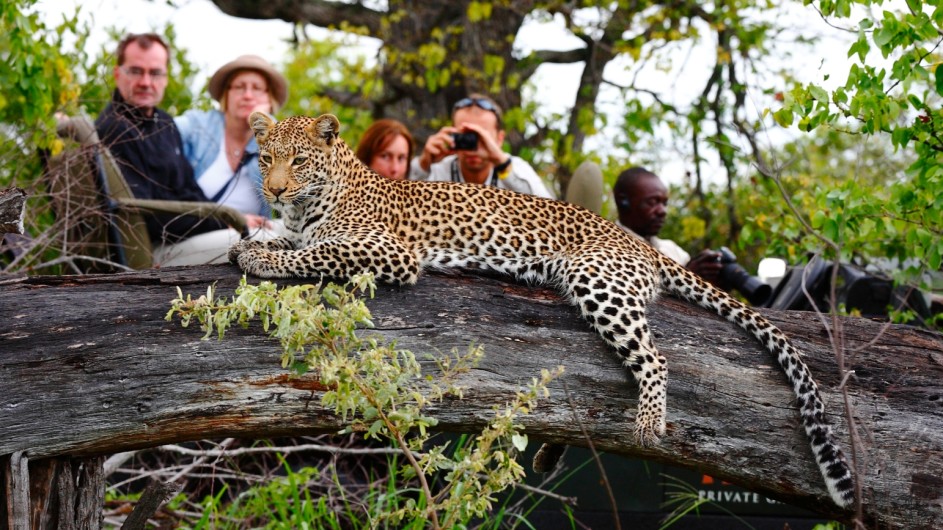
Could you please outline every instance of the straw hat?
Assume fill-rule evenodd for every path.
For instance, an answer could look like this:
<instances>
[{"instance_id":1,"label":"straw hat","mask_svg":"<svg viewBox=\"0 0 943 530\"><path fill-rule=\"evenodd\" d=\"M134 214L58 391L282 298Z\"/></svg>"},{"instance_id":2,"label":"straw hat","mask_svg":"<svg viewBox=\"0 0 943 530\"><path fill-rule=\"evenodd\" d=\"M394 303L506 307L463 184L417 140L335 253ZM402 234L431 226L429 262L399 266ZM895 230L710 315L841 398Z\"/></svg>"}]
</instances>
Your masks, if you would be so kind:
<instances>
[{"instance_id":1,"label":"straw hat","mask_svg":"<svg viewBox=\"0 0 943 530\"><path fill-rule=\"evenodd\" d=\"M270 90L274 95L279 107L283 106L287 99L288 95L287 81L273 66L261 57L254 55L243 55L219 68L210 79L208 89L212 98L219 101L223 94L232 74L241 70L250 70L257 71L267 78Z\"/></svg>"}]
</instances>

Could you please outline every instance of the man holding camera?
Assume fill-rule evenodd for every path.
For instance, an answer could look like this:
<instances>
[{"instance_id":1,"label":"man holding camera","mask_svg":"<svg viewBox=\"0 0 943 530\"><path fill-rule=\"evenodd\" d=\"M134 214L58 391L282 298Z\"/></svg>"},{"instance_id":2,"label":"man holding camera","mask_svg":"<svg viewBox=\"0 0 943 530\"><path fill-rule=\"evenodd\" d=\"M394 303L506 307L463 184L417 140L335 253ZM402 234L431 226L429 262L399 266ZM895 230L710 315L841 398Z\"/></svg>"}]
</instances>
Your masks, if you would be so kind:
<instances>
[{"instance_id":1,"label":"man holding camera","mask_svg":"<svg viewBox=\"0 0 943 530\"><path fill-rule=\"evenodd\" d=\"M657 250L715 285L720 282L720 272L724 265L720 260L720 251L704 250L692 259L689 254L673 241L656 237L667 218L668 189L658 176L642 167L632 167L622 172L618 177L613 189L619 216L617 224L624 229L640 237L648 242Z\"/></svg>"},{"instance_id":2,"label":"man holding camera","mask_svg":"<svg viewBox=\"0 0 943 530\"><path fill-rule=\"evenodd\" d=\"M503 152L504 133L501 108L490 98L480 94L472 94L454 103L452 114L453 125L444 127L428 138L421 155L412 160L410 166L410 180L462 182L491 186L546 198L555 198L550 192L530 165L522 159Z\"/></svg>"}]
</instances>

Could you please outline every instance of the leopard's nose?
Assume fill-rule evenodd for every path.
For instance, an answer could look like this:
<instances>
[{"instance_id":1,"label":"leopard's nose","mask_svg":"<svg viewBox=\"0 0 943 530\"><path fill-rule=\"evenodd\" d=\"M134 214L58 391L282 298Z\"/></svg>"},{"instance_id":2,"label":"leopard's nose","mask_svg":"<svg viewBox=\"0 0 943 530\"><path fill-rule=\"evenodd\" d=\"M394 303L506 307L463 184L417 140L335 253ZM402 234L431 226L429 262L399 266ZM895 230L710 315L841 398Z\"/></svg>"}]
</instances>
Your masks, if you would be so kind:
<instances>
[{"instance_id":1,"label":"leopard's nose","mask_svg":"<svg viewBox=\"0 0 943 530\"><path fill-rule=\"evenodd\" d=\"M273 196L277 198L284 192L286 188L271 188L270 186L269 190L273 195Z\"/></svg>"}]
</instances>

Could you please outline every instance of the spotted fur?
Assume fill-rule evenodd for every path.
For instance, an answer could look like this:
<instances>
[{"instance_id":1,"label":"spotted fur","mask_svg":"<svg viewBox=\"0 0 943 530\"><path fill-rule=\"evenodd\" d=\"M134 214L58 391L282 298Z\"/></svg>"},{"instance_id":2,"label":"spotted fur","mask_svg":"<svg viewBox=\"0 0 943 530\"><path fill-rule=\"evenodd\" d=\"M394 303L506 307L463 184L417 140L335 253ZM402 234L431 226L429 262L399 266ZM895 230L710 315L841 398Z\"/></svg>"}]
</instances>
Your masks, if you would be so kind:
<instances>
[{"instance_id":1,"label":"spotted fur","mask_svg":"<svg viewBox=\"0 0 943 530\"><path fill-rule=\"evenodd\" d=\"M785 335L762 316L601 217L573 205L488 187L435 182L394 181L381 177L362 164L338 136L339 122L334 116L294 117L276 123L264 114L255 113L249 118L259 145L264 197L284 218L288 236L267 242L240 241L229 251L229 259L250 274L261 277L348 277L359 272L372 272L380 281L413 285L424 268L483 267L559 288L618 354L638 383L640 392L634 432L640 444L652 445L665 433L667 367L665 358L656 350L645 314L645 307L663 290L713 311L754 335L777 359L793 387L804 426L830 494L836 503L846 507L854 499L852 476L824 414L824 407L811 373Z\"/></svg>"}]
</instances>

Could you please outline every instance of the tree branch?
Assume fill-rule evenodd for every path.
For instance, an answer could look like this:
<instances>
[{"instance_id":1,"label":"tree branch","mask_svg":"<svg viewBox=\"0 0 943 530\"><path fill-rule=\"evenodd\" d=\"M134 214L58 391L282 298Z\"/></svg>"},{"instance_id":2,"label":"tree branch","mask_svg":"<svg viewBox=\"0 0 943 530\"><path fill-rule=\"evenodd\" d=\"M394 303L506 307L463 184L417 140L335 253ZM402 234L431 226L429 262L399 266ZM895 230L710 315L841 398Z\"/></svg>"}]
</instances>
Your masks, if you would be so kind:
<instances>
[{"instance_id":1,"label":"tree branch","mask_svg":"<svg viewBox=\"0 0 943 530\"><path fill-rule=\"evenodd\" d=\"M341 20L351 25L367 28L371 36L378 35L382 27L382 19L385 13L370 9L359 3L349 3L321 0L268 0L264 2L258 2L254 0L211 0L221 11L231 16L250 19L278 19L293 23L308 23L327 28L336 27Z\"/></svg>"},{"instance_id":2,"label":"tree branch","mask_svg":"<svg viewBox=\"0 0 943 530\"><path fill-rule=\"evenodd\" d=\"M148 519L156 513L160 506L169 500L181 490L183 485L175 482L165 482L151 481L146 488L129 516L121 527L121 530L144 530Z\"/></svg>"}]
</instances>

